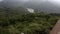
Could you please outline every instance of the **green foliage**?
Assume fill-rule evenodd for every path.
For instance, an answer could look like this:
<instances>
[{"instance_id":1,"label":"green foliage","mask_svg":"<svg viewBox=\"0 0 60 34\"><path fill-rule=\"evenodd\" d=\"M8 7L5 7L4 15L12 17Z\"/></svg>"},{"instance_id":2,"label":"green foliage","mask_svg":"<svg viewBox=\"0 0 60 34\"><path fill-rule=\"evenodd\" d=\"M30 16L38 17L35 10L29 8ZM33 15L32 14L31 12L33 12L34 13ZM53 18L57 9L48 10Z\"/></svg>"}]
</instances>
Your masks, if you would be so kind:
<instances>
[{"instance_id":1,"label":"green foliage","mask_svg":"<svg viewBox=\"0 0 60 34\"><path fill-rule=\"evenodd\" d=\"M39 13L28 13L20 14L20 11L26 11L22 9L18 11L16 9L18 8L14 9L0 9L0 16L1 14L0 19L0 34L21 34L21 32L25 33L26 34L49 34L49 33L54 26L57 21L58 20L60 16L53 15L49 14ZM8 13L8 11L9 11L9 12Z\"/></svg>"}]
</instances>

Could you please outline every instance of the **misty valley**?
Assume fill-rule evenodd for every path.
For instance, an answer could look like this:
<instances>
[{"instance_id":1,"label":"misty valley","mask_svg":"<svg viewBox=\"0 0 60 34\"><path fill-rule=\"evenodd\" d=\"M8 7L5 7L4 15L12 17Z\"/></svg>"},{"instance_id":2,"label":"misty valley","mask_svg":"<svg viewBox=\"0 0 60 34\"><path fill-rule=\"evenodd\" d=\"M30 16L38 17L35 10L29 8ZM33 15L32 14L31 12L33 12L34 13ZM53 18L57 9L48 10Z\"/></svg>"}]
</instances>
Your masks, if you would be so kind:
<instances>
[{"instance_id":1,"label":"misty valley","mask_svg":"<svg viewBox=\"0 0 60 34\"><path fill-rule=\"evenodd\" d=\"M57 3L58 1L57 2L55 0L52 1L53 0L49 1L49 0L47 1L47 0L0 0L0 34L50 34L51 31L55 25L58 19L59 20L60 17L60 7L59 4ZM53 1L54 1L54 2ZM53 2L53 3L52 2ZM56 3L55 3L56 2ZM56 5L57 4L57 5Z\"/></svg>"}]
</instances>

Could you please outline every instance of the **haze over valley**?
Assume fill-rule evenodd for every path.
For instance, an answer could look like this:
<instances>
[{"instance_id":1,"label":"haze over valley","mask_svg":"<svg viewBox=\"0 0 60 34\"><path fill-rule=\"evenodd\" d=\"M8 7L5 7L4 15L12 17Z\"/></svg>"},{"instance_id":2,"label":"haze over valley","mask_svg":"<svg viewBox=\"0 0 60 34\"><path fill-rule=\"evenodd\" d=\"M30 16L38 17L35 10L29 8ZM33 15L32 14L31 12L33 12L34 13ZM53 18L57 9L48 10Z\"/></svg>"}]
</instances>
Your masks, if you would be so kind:
<instances>
[{"instance_id":1,"label":"haze over valley","mask_svg":"<svg viewBox=\"0 0 60 34\"><path fill-rule=\"evenodd\" d=\"M58 1L54 0L53 1L51 0L0 0L0 7L10 7L8 8L17 7L21 7L28 8L37 9L41 11L43 11L43 10L49 13L60 13L60 2L59 4L60 0L56 0Z\"/></svg>"},{"instance_id":2,"label":"haze over valley","mask_svg":"<svg viewBox=\"0 0 60 34\"><path fill-rule=\"evenodd\" d=\"M0 34L50 34L51 29L52 30L58 19L60 19L60 0L0 0Z\"/></svg>"}]
</instances>

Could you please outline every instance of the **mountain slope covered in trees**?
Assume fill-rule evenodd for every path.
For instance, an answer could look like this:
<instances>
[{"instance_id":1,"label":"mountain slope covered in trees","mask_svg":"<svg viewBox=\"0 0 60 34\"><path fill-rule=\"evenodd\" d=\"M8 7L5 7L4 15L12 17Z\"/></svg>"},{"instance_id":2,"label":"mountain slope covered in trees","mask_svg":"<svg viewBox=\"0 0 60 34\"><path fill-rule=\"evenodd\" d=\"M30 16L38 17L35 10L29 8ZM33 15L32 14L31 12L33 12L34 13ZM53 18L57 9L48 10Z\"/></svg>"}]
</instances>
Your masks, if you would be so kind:
<instances>
[{"instance_id":1,"label":"mountain slope covered in trees","mask_svg":"<svg viewBox=\"0 0 60 34\"><path fill-rule=\"evenodd\" d=\"M59 19L60 15L60 14L55 14L57 13L53 14L55 13L47 14L43 12L37 13L31 13L27 12L27 10L23 8L8 8L4 7L6 8L0 8L0 34L21 34L21 32L25 33L26 34L49 34L49 33L54 26L58 19Z\"/></svg>"},{"instance_id":2,"label":"mountain slope covered in trees","mask_svg":"<svg viewBox=\"0 0 60 34\"><path fill-rule=\"evenodd\" d=\"M27 1L17 0L18 1L14 0L5 0L1 2L0 3L0 34L21 34L23 32L25 34L49 34L49 33L52 29L56 23L59 18L60 18L60 13L59 15L60 11L60 7L53 4L47 1L45 2L41 1L37 1L31 0ZM27 8L31 8L34 9L34 13L30 13L27 9Z\"/></svg>"}]
</instances>

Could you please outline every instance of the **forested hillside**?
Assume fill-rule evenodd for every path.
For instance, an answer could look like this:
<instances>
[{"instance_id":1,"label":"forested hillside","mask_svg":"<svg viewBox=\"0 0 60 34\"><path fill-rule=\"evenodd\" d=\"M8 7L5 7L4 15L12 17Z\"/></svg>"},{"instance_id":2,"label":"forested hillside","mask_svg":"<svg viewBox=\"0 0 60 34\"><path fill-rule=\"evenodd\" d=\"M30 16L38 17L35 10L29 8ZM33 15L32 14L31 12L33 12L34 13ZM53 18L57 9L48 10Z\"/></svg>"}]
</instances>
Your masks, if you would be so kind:
<instances>
[{"instance_id":1,"label":"forested hillside","mask_svg":"<svg viewBox=\"0 0 60 34\"><path fill-rule=\"evenodd\" d=\"M52 29L56 23L60 16L60 14L53 13L49 14L43 13L45 12L35 13L29 13L26 9L19 7L21 8L0 8L0 34L21 34L21 32L25 33L26 34L49 34L49 33Z\"/></svg>"}]
</instances>

